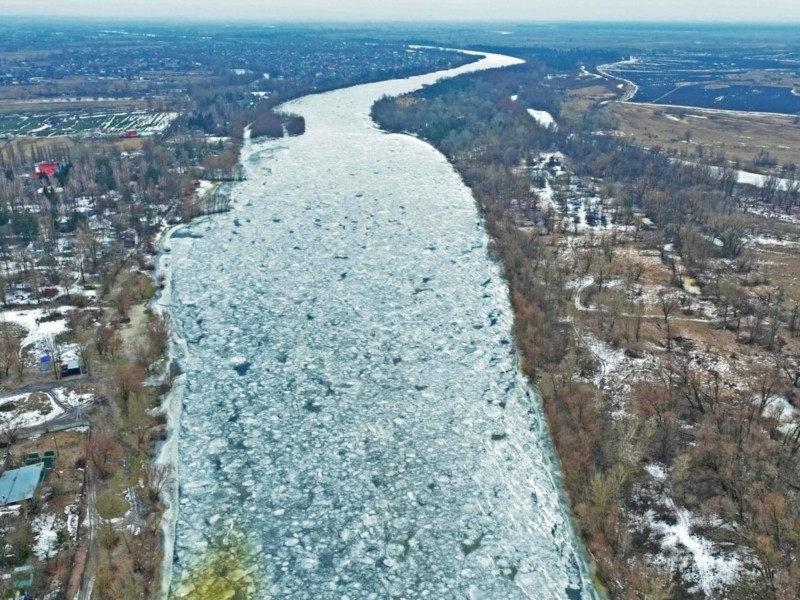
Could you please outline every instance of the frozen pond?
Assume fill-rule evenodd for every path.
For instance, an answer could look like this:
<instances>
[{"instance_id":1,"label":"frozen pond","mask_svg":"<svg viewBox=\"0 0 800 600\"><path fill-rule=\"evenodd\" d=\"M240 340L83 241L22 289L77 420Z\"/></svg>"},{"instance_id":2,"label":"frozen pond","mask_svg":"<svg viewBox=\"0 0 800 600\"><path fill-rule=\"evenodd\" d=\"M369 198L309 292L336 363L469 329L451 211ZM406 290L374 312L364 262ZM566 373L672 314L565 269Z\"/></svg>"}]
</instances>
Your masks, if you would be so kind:
<instances>
[{"instance_id":1,"label":"frozen pond","mask_svg":"<svg viewBox=\"0 0 800 600\"><path fill-rule=\"evenodd\" d=\"M259 597L300 599L473 598L593 598L560 494L537 402L518 373L506 286L487 252L487 240L472 196L443 157L421 140L379 132L368 117L371 104L382 95L409 91L439 78L430 76L372 84L299 99L286 108L307 118L307 133L302 137L248 144L244 157L249 179L233 188L234 211L192 225L170 240L171 291L167 301L187 350L181 361L186 376L179 442L181 490L176 539L175 582L207 548L217 531L243 531L254 550L263 585ZM504 57L491 57L455 72L500 66L518 61Z\"/></svg>"}]
</instances>

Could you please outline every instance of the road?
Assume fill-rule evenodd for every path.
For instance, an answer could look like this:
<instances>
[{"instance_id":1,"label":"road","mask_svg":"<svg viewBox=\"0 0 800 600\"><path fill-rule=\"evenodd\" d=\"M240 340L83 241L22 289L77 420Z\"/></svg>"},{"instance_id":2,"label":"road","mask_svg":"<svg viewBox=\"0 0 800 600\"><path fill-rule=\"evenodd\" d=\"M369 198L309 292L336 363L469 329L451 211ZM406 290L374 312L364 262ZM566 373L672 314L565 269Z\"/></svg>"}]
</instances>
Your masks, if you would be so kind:
<instances>
[{"instance_id":1,"label":"road","mask_svg":"<svg viewBox=\"0 0 800 600\"><path fill-rule=\"evenodd\" d=\"M53 392L57 388L73 389L86 385L90 380L85 376L66 379L32 383L13 390L3 389L0 393L0 403L8 398L24 394L37 393L47 394L63 411L61 414L43 423L31 427L21 428L16 431L16 439L27 439L44 433L67 430L77 427L90 425L86 415L96 400L76 406L70 406L62 403Z\"/></svg>"}]
</instances>

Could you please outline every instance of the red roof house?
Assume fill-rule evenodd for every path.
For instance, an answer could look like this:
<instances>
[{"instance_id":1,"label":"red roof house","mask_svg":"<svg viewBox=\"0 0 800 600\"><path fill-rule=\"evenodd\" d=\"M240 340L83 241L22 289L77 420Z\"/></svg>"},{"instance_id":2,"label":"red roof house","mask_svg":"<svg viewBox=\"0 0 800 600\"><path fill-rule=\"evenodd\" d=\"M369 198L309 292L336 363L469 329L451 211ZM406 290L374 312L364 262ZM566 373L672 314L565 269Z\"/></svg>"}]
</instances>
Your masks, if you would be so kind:
<instances>
[{"instance_id":1,"label":"red roof house","mask_svg":"<svg viewBox=\"0 0 800 600\"><path fill-rule=\"evenodd\" d=\"M34 178L39 178L43 177L52 178L56 176L60 171L63 165L57 162L40 162L35 167L35 171L33 175Z\"/></svg>"}]
</instances>

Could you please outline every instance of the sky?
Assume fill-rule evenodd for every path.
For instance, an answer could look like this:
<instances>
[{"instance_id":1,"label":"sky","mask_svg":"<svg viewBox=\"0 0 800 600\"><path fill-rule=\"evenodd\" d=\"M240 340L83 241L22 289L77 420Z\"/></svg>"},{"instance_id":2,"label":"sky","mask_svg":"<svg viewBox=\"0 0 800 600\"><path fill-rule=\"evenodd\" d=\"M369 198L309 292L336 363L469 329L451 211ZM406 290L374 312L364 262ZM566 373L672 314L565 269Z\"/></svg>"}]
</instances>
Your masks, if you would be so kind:
<instances>
[{"instance_id":1,"label":"sky","mask_svg":"<svg viewBox=\"0 0 800 600\"><path fill-rule=\"evenodd\" d=\"M800 0L465 0L163 0L0 0L0 15L59 16L109 18L207 20L276 22L281 21L410 21L440 20L461 21L626 21L731 22L800 22Z\"/></svg>"}]
</instances>

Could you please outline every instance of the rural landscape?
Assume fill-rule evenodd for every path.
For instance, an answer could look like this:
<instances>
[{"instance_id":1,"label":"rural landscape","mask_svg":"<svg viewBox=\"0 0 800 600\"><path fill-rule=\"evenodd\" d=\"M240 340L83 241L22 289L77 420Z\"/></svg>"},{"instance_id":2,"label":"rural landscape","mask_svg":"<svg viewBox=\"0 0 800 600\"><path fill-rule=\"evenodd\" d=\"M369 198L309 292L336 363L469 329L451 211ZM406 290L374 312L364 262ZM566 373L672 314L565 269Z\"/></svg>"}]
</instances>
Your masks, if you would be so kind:
<instances>
[{"instance_id":1,"label":"rural landscape","mask_svg":"<svg viewBox=\"0 0 800 600\"><path fill-rule=\"evenodd\" d=\"M800 44L792 28L728 26L495 25L289 26L71 22L11 20L0 27L0 439L5 452L0 485L0 597L49 599L533 597L541 579L560 582L543 598L780 599L800 598ZM413 180L437 191L435 200L419 196L407 175L423 158L454 177L442 192L420 172ZM420 255L412 254L397 231L421 235L433 221L463 237L419 238ZM514 527L546 532L563 577ZM478 254L488 275L467 294L469 276L450 271ZM380 82L458 69L447 77L369 93ZM439 461L474 434L475 463ZM369 112L357 130L343 127L362 106ZM442 566L420 574L442 547ZM364 96L336 96L364 83ZM480 68L485 54L507 58ZM343 159L362 160L365 174Z\"/></svg>"}]
</instances>

